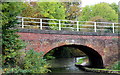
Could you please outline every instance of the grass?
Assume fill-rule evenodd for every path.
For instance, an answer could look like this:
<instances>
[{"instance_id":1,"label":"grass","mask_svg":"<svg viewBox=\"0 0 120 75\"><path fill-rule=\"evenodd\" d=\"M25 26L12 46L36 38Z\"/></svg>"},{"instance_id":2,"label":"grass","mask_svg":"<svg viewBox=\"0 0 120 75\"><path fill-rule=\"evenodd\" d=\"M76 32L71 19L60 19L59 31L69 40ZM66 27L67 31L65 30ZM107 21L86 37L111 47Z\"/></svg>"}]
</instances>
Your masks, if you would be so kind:
<instances>
[{"instance_id":1,"label":"grass","mask_svg":"<svg viewBox=\"0 0 120 75\"><path fill-rule=\"evenodd\" d=\"M77 65L84 63L82 62L87 62L84 60L89 58L85 57L86 58L82 58L78 60L79 61L74 64L79 64Z\"/></svg>"}]
</instances>

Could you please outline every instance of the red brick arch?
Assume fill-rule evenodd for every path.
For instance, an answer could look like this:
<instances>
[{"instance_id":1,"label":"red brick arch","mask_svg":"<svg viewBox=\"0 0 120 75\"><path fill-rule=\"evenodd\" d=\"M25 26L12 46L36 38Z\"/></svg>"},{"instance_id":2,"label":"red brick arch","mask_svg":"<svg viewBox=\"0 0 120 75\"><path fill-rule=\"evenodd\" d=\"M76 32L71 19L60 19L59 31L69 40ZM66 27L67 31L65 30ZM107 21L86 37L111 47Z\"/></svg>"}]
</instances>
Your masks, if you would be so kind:
<instances>
[{"instance_id":1,"label":"red brick arch","mask_svg":"<svg viewBox=\"0 0 120 75\"><path fill-rule=\"evenodd\" d=\"M82 51L87 55L89 59L89 63L88 67L90 67L94 68L92 67L97 68L104 68L103 60L101 55L95 50L87 46L82 45L70 44L68 45L61 45L57 47L55 47L52 49L50 49L47 53L46 51L46 55L48 53L50 53L48 52L56 48L65 47L70 47L77 48Z\"/></svg>"},{"instance_id":2,"label":"red brick arch","mask_svg":"<svg viewBox=\"0 0 120 75\"><path fill-rule=\"evenodd\" d=\"M68 32L62 31L64 32L58 31L53 31L31 30L28 29L27 31L23 30L20 32L17 33L21 36L20 39L21 39L28 43L27 48L26 46L26 50L34 49L35 50L39 52L41 52L41 51L45 53L46 53L53 49L54 48L66 45L70 45L74 44L75 45L79 45L87 47L92 49L98 53L99 53L102 58L104 66L107 66L113 63L113 62L118 60L118 54L119 56L118 48L119 50L118 45L118 40L120 37L120 36L117 36L117 34L106 34L94 33L90 33L74 32Z\"/></svg>"}]
</instances>

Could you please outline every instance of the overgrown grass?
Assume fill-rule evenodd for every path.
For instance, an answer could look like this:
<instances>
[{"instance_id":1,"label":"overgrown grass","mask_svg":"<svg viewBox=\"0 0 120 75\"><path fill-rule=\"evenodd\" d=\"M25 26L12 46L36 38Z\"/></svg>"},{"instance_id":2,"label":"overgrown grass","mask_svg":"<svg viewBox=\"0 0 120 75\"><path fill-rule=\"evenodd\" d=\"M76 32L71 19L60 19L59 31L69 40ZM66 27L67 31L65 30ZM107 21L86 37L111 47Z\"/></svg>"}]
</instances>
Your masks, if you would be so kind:
<instances>
[{"instance_id":1,"label":"overgrown grass","mask_svg":"<svg viewBox=\"0 0 120 75\"><path fill-rule=\"evenodd\" d=\"M119 70L120 72L120 61L119 61L114 64L113 65L111 68L114 70Z\"/></svg>"}]
</instances>

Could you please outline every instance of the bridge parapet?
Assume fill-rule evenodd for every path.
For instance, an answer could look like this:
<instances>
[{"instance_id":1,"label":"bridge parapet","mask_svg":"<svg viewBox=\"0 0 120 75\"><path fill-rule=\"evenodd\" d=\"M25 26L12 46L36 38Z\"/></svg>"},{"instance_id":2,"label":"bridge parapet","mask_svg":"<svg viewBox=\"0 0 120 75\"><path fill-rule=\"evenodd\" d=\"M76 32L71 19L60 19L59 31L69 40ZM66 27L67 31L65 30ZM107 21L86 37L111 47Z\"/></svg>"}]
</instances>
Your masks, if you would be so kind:
<instances>
[{"instance_id":1,"label":"bridge parapet","mask_svg":"<svg viewBox=\"0 0 120 75\"><path fill-rule=\"evenodd\" d=\"M76 31L66 31L52 30L46 30L32 29L21 29L20 27L19 32L28 33L34 33L47 34L55 34L68 35L78 35L91 36L120 36L120 33L106 33L92 32L82 32L78 31L80 32Z\"/></svg>"}]
</instances>

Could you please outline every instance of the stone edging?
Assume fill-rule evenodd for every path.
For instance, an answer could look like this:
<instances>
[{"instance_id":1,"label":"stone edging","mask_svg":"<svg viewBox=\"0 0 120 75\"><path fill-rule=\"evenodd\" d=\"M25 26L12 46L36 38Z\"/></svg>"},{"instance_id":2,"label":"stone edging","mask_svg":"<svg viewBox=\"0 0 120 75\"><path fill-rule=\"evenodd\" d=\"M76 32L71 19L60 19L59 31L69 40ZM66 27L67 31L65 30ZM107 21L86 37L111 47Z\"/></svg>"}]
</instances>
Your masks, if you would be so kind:
<instances>
[{"instance_id":1,"label":"stone edging","mask_svg":"<svg viewBox=\"0 0 120 75\"><path fill-rule=\"evenodd\" d=\"M84 71L88 72L92 72L101 73L114 74L120 74L120 71L116 71L108 70L97 69L99 70L95 69L86 67L84 67Z\"/></svg>"}]
</instances>

